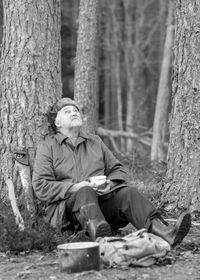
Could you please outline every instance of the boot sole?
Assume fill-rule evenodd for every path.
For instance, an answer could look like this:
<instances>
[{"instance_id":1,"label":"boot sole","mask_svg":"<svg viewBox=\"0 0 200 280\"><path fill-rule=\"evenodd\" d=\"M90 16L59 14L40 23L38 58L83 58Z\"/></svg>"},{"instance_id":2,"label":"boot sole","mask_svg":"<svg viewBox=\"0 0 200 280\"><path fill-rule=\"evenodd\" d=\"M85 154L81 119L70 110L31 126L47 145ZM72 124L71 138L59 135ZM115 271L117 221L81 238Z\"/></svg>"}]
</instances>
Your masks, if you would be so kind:
<instances>
[{"instance_id":1,"label":"boot sole","mask_svg":"<svg viewBox=\"0 0 200 280\"><path fill-rule=\"evenodd\" d=\"M111 236L111 229L109 224L105 222L100 223L97 227L96 232L96 238L99 237Z\"/></svg>"},{"instance_id":2,"label":"boot sole","mask_svg":"<svg viewBox=\"0 0 200 280\"><path fill-rule=\"evenodd\" d=\"M179 222L178 222L179 224L175 226L179 229L178 230L176 236L172 245L172 247L174 247L179 244L181 243L184 238L188 233L190 229L191 225L191 215L188 213L183 215L182 220L181 218Z\"/></svg>"}]
</instances>

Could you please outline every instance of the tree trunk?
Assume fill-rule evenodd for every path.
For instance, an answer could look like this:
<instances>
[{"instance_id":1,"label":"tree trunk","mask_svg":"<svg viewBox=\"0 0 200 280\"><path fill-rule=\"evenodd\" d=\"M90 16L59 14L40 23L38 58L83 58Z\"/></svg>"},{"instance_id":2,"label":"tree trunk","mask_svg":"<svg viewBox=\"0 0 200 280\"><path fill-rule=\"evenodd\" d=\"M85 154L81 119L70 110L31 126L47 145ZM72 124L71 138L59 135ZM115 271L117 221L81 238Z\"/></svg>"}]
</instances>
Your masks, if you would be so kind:
<instances>
[{"instance_id":1,"label":"tree trunk","mask_svg":"<svg viewBox=\"0 0 200 280\"><path fill-rule=\"evenodd\" d=\"M77 22L79 7L79 0L63 0L65 1L61 1L61 65L62 73L63 97L68 97L73 98L74 94L74 60L76 49L77 38L77 34L78 22Z\"/></svg>"},{"instance_id":2,"label":"tree trunk","mask_svg":"<svg viewBox=\"0 0 200 280\"><path fill-rule=\"evenodd\" d=\"M105 23L105 34L102 39L105 41L103 41L104 45L102 47L106 48L105 49L104 54L105 58L104 65L105 72L104 81L105 79L103 91L104 95L104 118L105 127L110 128L112 124L111 125L112 121L110 114L111 116L111 100L112 102L111 93L111 53L110 49L111 47L108 38L110 38L111 30L111 26L110 22L111 20L109 16L108 18L108 13L106 13L105 20L104 25Z\"/></svg>"},{"instance_id":3,"label":"tree trunk","mask_svg":"<svg viewBox=\"0 0 200 280\"><path fill-rule=\"evenodd\" d=\"M1 0L0 2L0 54L1 52L1 46L2 42L3 30L3 4Z\"/></svg>"},{"instance_id":4,"label":"tree trunk","mask_svg":"<svg viewBox=\"0 0 200 280\"><path fill-rule=\"evenodd\" d=\"M119 6L118 1L113 0L109 5L110 11L111 24L112 32L112 46L113 50L112 55L112 63L113 69L112 67L113 75L113 87L116 89L112 91L113 95L112 101L113 99L113 102L115 98L116 102L113 108L116 113L116 117L117 117L116 121L117 125L117 129L122 130L123 130L122 113L122 90L120 72L121 72L120 63L120 55L121 51L120 42L121 36L120 23L116 14Z\"/></svg>"},{"instance_id":5,"label":"tree trunk","mask_svg":"<svg viewBox=\"0 0 200 280\"><path fill-rule=\"evenodd\" d=\"M61 80L60 53L60 3L56 0L49 1L43 0L28 1L24 0L18 1L4 0L4 22L2 51L1 60L0 99L0 153L1 157L0 174L0 186L1 196L5 196L5 182L9 179L14 180L14 186L19 181L14 173L15 160L14 155L19 152L18 156L23 157L24 153L28 155L30 168L32 170L33 163L37 144L48 132L48 124L45 114L50 106L61 96L62 89Z\"/></svg>"},{"instance_id":6,"label":"tree trunk","mask_svg":"<svg viewBox=\"0 0 200 280\"><path fill-rule=\"evenodd\" d=\"M166 161L166 151L164 147L164 143L166 139L166 130L168 118L168 109L170 96L169 81L171 62L171 57L173 42L173 32L174 34L173 18L174 6L172 1L170 1L167 22L166 39L164 49L162 66L161 67L161 71L159 84L157 96L156 108L155 112L153 130L153 135L151 151L151 160L157 160Z\"/></svg>"},{"instance_id":7,"label":"tree trunk","mask_svg":"<svg viewBox=\"0 0 200 280\"><path fill-rule=\"evenodd\" d=\"M167 210L177 210L190 208L191 211L200 210L200 187L199 183L200 173L200 128L199 124L200 116L200 65L200 53L199 49L200 35L200 30L199 26L200 18L200 1L182 0L184 1L176 1L175 43L174 48L174 66L172 108L170 123L170 138L168 154L168 165L167 170L166 183L164 187L162 199L163 199Z\"/></svg>"},{"instance_id":8,"label":"tree trunk","mask_svg":"<svg viewBox=\"0 0 200 280\"><path fill-rule=\"evenodd\" d=\"M99 0L80 0L79 16L79 20L78 35L76 55L75 68L75 81L74 98L79 104L83 112L85 125L87 130L94 132L96 130L97 120L97 111L98 107L97 100L97 86L98 64L98 55L97 51L98 39L98 12Z\"/></svg>"},{"instance_id":9,"label":"tree trunk","mask_svg":"<svg viewBox=\"0 0 200 280\"><path fill-rule=\"evenodd\" d=\"M127 132L131 132L134 130L133 125L133 120L134 104L133 99L135 82L134 78L133 71L132 72L134 62L133 55L133 46L132 42L133 30L133 23L132 19L135 12L135 5L134 1L130 0L123 0L122 3L123 3L124 11L124 32L125 36L124 43L124 60L127 79L126 83L127 91L126 96L127 94L126 103L126 130ZM133 141L131 140L127 140L126 147L127 151L130 152L133 150Z\"/></svg>"}]
</instances>

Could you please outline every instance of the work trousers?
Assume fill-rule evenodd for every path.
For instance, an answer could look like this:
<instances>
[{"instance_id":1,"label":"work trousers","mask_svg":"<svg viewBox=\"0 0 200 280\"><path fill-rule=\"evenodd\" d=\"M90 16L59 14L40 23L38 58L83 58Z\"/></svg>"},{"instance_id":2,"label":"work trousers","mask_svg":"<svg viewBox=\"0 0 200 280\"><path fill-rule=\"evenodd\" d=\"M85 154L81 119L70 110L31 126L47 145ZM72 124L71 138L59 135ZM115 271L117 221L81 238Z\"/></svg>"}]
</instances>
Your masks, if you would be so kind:
<instances>
[{"instance_id":1,"label":"work trousers","mask_svg":"<svg viewBox=\"0 0 200 280\"><path fill-rule=\"evenodd\" d=\"M75 193L71 194L67 201L67 209L66 209L68 217L70 217L71 222L75 224L80 223L83 228L85 222L90 219L96 219L100 220L104 219L110 224L112 231L125 226L130 223L137 229L146 228L148 230L151 224L151 220L160 214L158 212L149 200L140 194L136 188L127 186L117 190L107 196L98 196L96 192L90 187L84 187L79 190ZM83 217L83 212L84 214L84 220Z\"/></svg>"}]
</instances>

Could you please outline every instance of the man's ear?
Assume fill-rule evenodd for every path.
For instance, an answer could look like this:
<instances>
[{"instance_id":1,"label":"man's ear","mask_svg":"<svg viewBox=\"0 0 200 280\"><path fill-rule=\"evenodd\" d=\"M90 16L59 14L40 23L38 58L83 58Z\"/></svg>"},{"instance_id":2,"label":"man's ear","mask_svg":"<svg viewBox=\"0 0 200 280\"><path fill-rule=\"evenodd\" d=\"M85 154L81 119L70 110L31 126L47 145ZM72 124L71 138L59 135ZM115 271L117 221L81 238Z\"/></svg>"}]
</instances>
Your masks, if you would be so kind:
<instances>
[{"instance_id":1,"label":"man's ear","mask_svg":"<svg viewBox=\"0 0 200 280\"><path fill-rule=\"evenodd\" d=\"M60 126L60 124L58 114L55 119L55 124L58 129Z\"/></svg>"}]
</instances>

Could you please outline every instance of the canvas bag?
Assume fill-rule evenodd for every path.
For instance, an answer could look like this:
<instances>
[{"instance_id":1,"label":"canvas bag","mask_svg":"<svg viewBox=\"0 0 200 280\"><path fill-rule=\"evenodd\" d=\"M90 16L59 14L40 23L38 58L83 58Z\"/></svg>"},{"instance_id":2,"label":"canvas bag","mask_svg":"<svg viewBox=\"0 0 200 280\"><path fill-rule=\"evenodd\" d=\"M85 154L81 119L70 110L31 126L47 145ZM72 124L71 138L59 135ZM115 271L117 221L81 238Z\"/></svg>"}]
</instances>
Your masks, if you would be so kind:
<instances>
[{"instance_id":1,"label":"canvas bag","mask_svg":"<svg viewBox=\"0 0 200 280\"><path fill-rule=\"evenodd\" d=\"M146 229L141 229L141 230L134 232L123 237L110 237L98 238L96 242L99 242L100 252L101 259L104 265L111 267L120 266L131 266L129 265L138 266L149 266L155 264L158 258L163 257L171 250L170 244L158 236L148 233Z\"/></svg>"}]
</instances>

